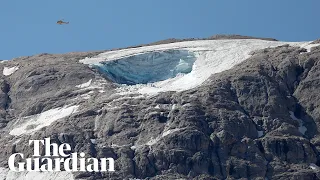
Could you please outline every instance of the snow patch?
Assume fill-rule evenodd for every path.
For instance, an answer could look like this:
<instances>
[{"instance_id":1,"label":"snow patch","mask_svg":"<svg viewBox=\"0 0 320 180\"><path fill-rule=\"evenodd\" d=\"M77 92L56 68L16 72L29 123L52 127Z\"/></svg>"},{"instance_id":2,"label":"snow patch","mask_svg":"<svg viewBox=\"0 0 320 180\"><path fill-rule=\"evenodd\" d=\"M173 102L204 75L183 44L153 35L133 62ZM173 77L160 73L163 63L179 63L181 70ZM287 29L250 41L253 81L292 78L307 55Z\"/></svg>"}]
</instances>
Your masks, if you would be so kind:
<instances>
[{"instance_id":1,"label":"snow patch","mask_svg":"<svg viewBox=\"0 0 320 180\"><path fill-rule=\"evenodd\" d=\"M105 89L105 84L106 86L107 82L105 79L101 78L97 78L94 82L91 78L88 82L75 86L80 89L78 89L74 91L75 93L79 94L81 98L86 100L90 99L92 94L97 93L102 93L107 92L103 89ZM77 100L78 100L78 98L74 98Z\"/></svg>"},{"instance_id":2,"label":"snow patch","mask_svg":"<svg viewBox=\"0 0 320 180\"><path fill-rule=\"evenodd\" d=\"M10 67L4 67L3 71L3 75L6 76L8 76L12 74L20 68L17 66L15 66L13 67L8 68Z\"/></svg>"},{"instance_id":3,"label":"snow patch","mask_svg":"<svg viewBox=\"0 0 320 180\"><path fill-rule=\"evenodd\" d=\"M130 149L134 150L138 147L135 146L131 146Z\"/></svg>"},{"instance_id":4,"label":"snow patch","mask_svg":"<svg viewBox=\"0 0 320 180\"><path fill-rule=\"evenodd\" d=\"M85 99L90 99L92 93L93 95L94 93L94 91L89 91L89 92L81 95L82 98Z\"/></svg>"},{"instance_id":5,"label":"snow patch","mask_svg":"<svg viewBox=\"0 0 320 180\"><path fill-rule=\"evenodd\" d=\"M90 86L92 81L92 80L91 78L88 82L75 86L78 88L86 88Z\"/></svg>"},{"instance_id":6,"label":"snow patch","mask_svg":"<svg viewBox=\"0 0 320 180\"><path fill-rule=\"evenodd\" d=\"M118 93L123 94L127 94L138 93L151 95L166 91L181 91L193 88L199 86L213 74L221 72L229 69L247 59L251 56L250 52L261 49L280 46L287 44L300 47L309 47L310 42L301 42L297 43L291 42L268 41L253 39L239 39L237 40L205 40L181 42L175 43L118 50L102 53L95 57L80 60L81 63L87 64L91 67L96 67L109 76L108 78L119 84Z\"/></svg>"},{"instance_id":7,"label":"snow patch","mask_svg":"<svg viewBox=\"0 0 320 180\"><path fill-rule=\"evenodd\" d=\"M177 129L171 129L163 132L162 137L164 137L168 135L181 130L180 128L175 128Z\"/></svg>"},{"instance_id":8,"label":"snow patch","mask_svg":"<svg viewBox=\"0 0 320 180\"><path fill-rule=\"evenodd\" d=\"M128 146L129 145L123 145L111 144L111 147L114 148L120 148Z\"/></svg>"},{"instance_id":9,"label":"snow patch","mask_svg":"<svg viewBox=\"0 0 320 180\"><path fill-rule=\"evenodd\" d=\"M159 142L161 138L162 137L158 137L154 138L151 138L146 144L147 146L151 146Z\"/></svg>"},{"instance_id":10,"label":"snow patch","mask_svg":"<svg viewBox=\"0 0 320 180\"><path fill-rule=\"evenodd\" d=\"M5 168L0 168L0 179L3 180L44 180L42 179L49 180L74 180L74 177L72 173L70 172L63 171L59 172L30 172L26 171L22 172L18 172L10 171L9 169Z\"/></svg>"},{"instance_id":11,"label":"snow patch","mask_svg":"<svg viewBox=\"0 0 320 180\"><path fill-rule=\"evenodd\" d=\"M131 146L131 149L134 150L145 145L150 146L152 146L156 144L163 138L169 135L170 134L175 133L173 132L177 132L183 129L179 128L178 128L167 130L165 130L168 128L164 128L166 129L161 133L163 134L160 135L155 138L151 138L148 142L144 144Z\"/></svg>"},{"instance_id":12,"label":"snow patch","mask_svg":"<svg viewBox=\"0 0 320 180\"><path fill-rule=\"evenodd\" d=\"M15 140L12 144L13 145L15 145L19 143L21 139L22 138L19 138Z\"/></svg>"},{"instance_id":13,"label":"snow patch","mask_svg":"<svg viewBox=\"0 0 320 180\"><path fill-rule=\"evenodd\" d=\"M100 93L105 92L104 89L104 85L108 84L106 83L108 82L104 79L96 79L93 83L93 81L91 78L88 82L75 86L80 89L77 91L88 90L93 90L97 89Z\"/></svg>"},{"instance_id":14,"label":"snow patch","mask_svg":"<svg viewBox=\"0 0 320 180\"><path fill-rule=\"evenodd\" d=\"M92 144L96 144L96 139L90 139L90 140Z\"/></svg>"},{"instance_id":15,"label":"snow patch","mask_svg":"<svg viewBox=\"0 0 320 180\"><path fill-rule=\"evenodd\" d=\"M173 104L172 106L172 110L178 109L177 108L177 104Z\"/></svg>"},{"instance_id":16,"label":"snow patch","mask_svg":"<svg viewBox=\"0 0 320 180\"><path fill-rule=\"evenodd\" d=\"M320 169L316 164L312 163L308 166L312 169L315 170L320 170Z\"/></svg>"},{"instance_id":17,"label":"snow patch","mask_svg":"<svg viewBox=\"0 0 320 180\"><path fill-rule=\"evenodd\" d=\"M305 133L307 130L307 129L304 125L303 127L304 122L300 119L297 118L294 114L294 112L290 111L289 110L290 116L293 120L295 120L299 122L299 128L298 129L301 133L301 134L305 135Z\"/></svg>"},{"instance_id":18,"label":"snow patch","mask_svg":"<svg viewBox=\"0 0 320 180\"><path fill-rule=\"evenodd\" d=\"M315 47L320 45L320 44L312 44L308 42L307 43L303 43L300 47L305 49L308 51L306 52L311 52L311 48Z\"/></svg>"},{"instance_id":19,"label":"snow patch","mask_svg":"<svg viewBox=\"0 0 320 180\"><path fill-rule=\"evenodd\" d=\"M66 107L68 106L53 109L43 112L40 114L35 115L18 119L13 125L13 129L11 130L9 134L12 135L17 136L25 134L29 134L33 132L37 131L44 127L48 126L54 122L60 119L67 117L76 112L79 106L75 105L76 106L72 106Z\"/></svg>"}]
</instances>

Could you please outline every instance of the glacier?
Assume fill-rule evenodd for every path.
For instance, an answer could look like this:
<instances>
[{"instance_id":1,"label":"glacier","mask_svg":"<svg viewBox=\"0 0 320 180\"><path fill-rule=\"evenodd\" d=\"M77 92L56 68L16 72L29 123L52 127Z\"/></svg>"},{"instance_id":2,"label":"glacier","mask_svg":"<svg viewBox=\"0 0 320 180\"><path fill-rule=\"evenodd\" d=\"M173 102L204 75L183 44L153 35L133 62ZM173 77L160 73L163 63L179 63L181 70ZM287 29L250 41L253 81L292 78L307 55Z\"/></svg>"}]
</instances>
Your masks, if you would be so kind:
<instances>
[{"instance_id":1,"label":"glacier","mask_svg":"<svg viewBox=\"0 0 320 180\"><path fill-rule=\"evenodd\" d=\"M179 74L186 74L191 72L193 64L197 58L193 53L186 50L166 50L164 51L152 52L143 54L139 54L134 56L125 57L118 59L114 61L110 61L102 62L101 65L95 66L110 79L120 84L126 84L131 85L152 83L176 77Z\"/></svg>"},{"instance_id":2,"label":"glacier","mask_svg":"<svg viewBox=\"0 0 320 180\"><path fill-rule=\"evenodd\" d=\"M128 95L124 96L112 95L108 101L104 101L105 105L104 110L109 111L116 109L125 109L121 105L139 106L134 103L130 104L123 99L138 99L151 94L168 91L181 91L190 89L198 86L205 82L208 78L216 73L227 70L249 58L253 51L279 46L287 44L294 46L305 48L309 51L311 47L319 45L320 44L313 45L308 42L282 42L258 40L251 40L213 40L182 42L177 43L149 46L111 51L102 53L94 57L88 57L79 61L86 64L104 74L106 78L114 82L117 87L118 93ZM51 127L53 122L59 121L77 112L80 106L70 105L47 110L39 114L18 118L10 123L9 135L19 138L24 135L30 135L44 127ZM75 89L74 92L79 92L80 96L71 98L78 98L89 99L95 89L101 94L110 90L104 88L104 84L108 83L104 78L94 80L92 76L72 85ZM24 177L31 179L54 179L59 177L61 179L73 179L72 173L63 172L59 173L14 173L5 168L0 169L0 179L23 179ZM146 141L142 141L137 143L122 145L112 144L111 147L116 147L131 146L131 149L138 149L144 145L153 146L165 139L171 134L183 131L183 127L176 127L169 124L156 135L150 138L146 136ZM289 112L292 119L299 121L299 131L304 135L307 130L302 120L295 117L293 112ZM94 120L94 131L98 131L99 127L103 126L103 119L97 116ZM99 144L99 137L91 137L89 141L93 144ZM180 109L179 103L173 105L168 107L170 112L176 109ZM256 132L259 138L264 136L268 131L260 130ZM158 112L163 108L158 104L153 106ZM310 169L319 169L315 164L310 164ZM132 94L137 92L143 95L132 96ZM17 139L13 144L18 143L20 139ZM108 93L98 96L108 96ZM20 74L23 69L15 73ZM16 76L12 70L12 77ZM25 67L19 64L21 68Z\"/></svg>"},{"instance_id":3,"label":"glacier","mask_svg":"<svg viewBox=\"0 0 320 180\"><path fill-rule=\"evenodd\" d=\"M213 74L227 70L249 58L251 52L262 49L275 47L288 44L292 46L302 47L310 51L310 48L316 46L310 42L291 42L269 41L257 39L234 39L230 40L209 40L189 41L141 47L104 52L94 57L90 57L80 60L81 63L87 64L91 67L97 69L109 79L118 85L118 94L130 94L135 93L151 95L161 92L170 91L181 91L190 89L199 86Z\"/></svg>"}]
</instances>

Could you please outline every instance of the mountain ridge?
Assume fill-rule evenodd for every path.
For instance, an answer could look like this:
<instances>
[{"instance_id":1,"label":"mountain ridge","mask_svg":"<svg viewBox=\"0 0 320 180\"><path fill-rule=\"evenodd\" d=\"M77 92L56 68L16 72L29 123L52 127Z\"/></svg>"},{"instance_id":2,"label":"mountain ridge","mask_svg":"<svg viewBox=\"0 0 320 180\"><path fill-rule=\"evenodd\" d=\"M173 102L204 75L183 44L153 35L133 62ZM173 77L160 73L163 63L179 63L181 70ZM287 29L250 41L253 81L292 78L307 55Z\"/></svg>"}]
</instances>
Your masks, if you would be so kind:
<instances>
[{"instance_id":1,"label":"mountain ridge","mask_svg":"<svg viewBox=\"0 0 320 180\"><path fill-rule=\"evenodd\" d=\"M118 85L94 68L80 62L86 58L94 58L107 51L90 53L44 54L14 59L0 64L0 69L16 67L6 75L0 74L0 122L1 126L0 143L3 148L0 152L0 174L17 178L26 174L16 174L8 172L6 162L9 155L14 152L23 152L27 157L31 155L27 140L51 137L53 142L71 144L73 152L84 152L92 157L115 157L117 171L111 174L112 179L178 179L237 179L241 178L256 179L319 179L320 151L319 134L320 120L319 72L320 48L316 45L308 50L299 46L283 45L259 49L251 52L249 57L230 68L213 74L199 86L181 91L164 91L151 96L138 93L122 94L117 93ZM41 122L38 115L51 112L57 108L65 108L79 106L78 110L38 130L36 125L33 132L20 135L10 135L11 131L21 127L24 123L19 118L30 117L35 122ZM109 179L109 173L72 173L74 179ZM230 48L236 48L237 44L230 43ZM233 51L223 49L226 54ZM27 130L32 130L32 125Z\"/></svg>"}]
</instances>

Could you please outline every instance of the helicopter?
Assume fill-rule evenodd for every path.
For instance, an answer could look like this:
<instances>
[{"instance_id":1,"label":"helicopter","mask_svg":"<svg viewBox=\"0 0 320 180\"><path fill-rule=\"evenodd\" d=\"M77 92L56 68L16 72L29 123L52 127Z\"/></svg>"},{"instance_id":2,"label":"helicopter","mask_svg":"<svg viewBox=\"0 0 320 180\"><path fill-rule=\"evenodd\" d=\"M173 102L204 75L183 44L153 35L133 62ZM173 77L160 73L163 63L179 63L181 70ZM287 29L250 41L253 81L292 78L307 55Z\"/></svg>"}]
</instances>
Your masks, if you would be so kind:
<instances>
[{"instance_id":1,"label":"helicopter","mask_svg":"<svg viewBox=\"0 0 320 180\"><path fill-rule=\"evenodd\" d=\"M67 24L69 24L69 22L66 22L62 20L58 20L56 23L60 25Z\"/></svg>"}]
</instances>

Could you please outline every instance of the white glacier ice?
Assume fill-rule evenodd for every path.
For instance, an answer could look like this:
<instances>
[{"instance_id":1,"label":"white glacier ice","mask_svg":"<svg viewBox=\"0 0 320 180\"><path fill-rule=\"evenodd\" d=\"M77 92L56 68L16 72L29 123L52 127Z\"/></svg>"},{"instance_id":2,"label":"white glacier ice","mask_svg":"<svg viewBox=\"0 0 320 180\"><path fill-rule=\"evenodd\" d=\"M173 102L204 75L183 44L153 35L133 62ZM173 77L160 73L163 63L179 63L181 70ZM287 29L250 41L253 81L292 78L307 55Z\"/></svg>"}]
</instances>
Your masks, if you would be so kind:
<instances>
[{"instance_id":1,"label":"white glacier ice","mask_svg":"<svg viewBox=\"0 0 320 180\"><path fill-rule=\"evenodd\" d=\"M196 58L194 54L188 51L184 50L168 50L160 52L155 52L140 54L134 56L124 57L120 59L113 61L102 62L101 65L95 67L97 68L112 80L120 84L126 84L131 85L140 84L144 84L156 82L168 79L175 77L179 74L185 74L191 72L194 61L195 62Z\"/></svg>"},{"instance_id":2,"label":"white glacier ice","mask_svg":"<svg viewBox=\"0 0 320 180\"><path fill-rule=\"evenodd\" d=\"M299 47L305 47L308 49L313 46L308 42L289 42L269 41L254 39L239 39L237 40L206 40L179 42L175 43L118 50L102 53L97 56L83 59L80 62L96 68L107 75L110 79L119 84L118 92L121 94L135 93L148 94L153 94L165 91L180 91L190 89L199 86L213 74L227 70L240 63L250 57L250 52L257 50L271 47L275 47L287 44Z\"/></svg>"}]
</instances>

